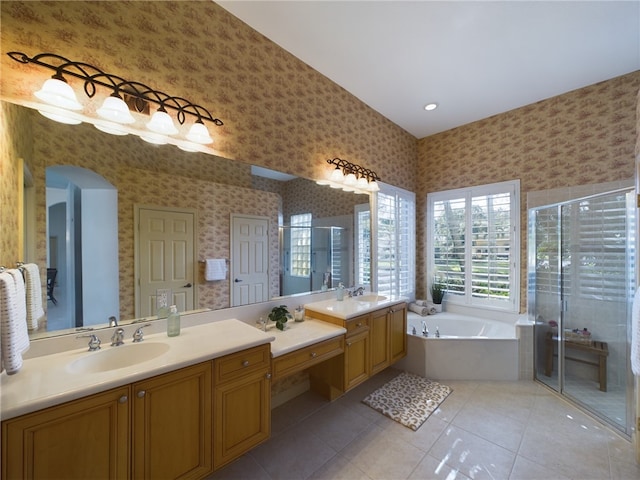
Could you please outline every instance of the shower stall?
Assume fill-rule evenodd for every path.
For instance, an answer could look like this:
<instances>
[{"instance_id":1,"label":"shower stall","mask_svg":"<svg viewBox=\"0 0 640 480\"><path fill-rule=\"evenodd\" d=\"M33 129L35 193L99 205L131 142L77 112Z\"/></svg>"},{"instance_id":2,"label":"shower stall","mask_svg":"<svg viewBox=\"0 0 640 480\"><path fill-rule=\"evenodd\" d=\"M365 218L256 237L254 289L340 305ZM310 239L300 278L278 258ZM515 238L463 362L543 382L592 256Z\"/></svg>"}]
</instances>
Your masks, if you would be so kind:
<instances>
[{"instance_id":1,"label":"shower stall","mask_svg":"<svg viewBox=\"0 0 640 480\"><path fill-rule=\"evenodd\" d=\"M628 436L632 433L633 383L629 364L631 303L635 289L635 196L632 189L622 189L551 205L530 208L528 212L528 310L530 319L535 322L534 333L535 375L538 380Z\"/></svg>"}]
</instances>

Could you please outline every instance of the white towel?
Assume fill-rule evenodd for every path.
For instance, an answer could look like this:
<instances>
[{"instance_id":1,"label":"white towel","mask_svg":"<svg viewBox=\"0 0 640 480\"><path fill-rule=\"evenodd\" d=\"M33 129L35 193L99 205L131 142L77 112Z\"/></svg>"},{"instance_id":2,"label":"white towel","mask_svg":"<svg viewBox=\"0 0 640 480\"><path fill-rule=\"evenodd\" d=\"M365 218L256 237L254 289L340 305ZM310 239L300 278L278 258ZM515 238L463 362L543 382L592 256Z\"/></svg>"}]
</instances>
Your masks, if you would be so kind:
<instances>
[{"instance_id":1,"label":"white towel","mask_svg":"<svg viewBox=\"0 0 640 480\"><path fill-rule=\"evenodd\" d=\"M42 303L42 291L40 275L38 266L34 263L31 263L23 265L25 276L26 299L27 319L27 326L29 330L37 330L39 325L39 321L45 314Z\"/></svg>"},{"instance_id":2,"label":"white towel","mask_svg":"<svg viewBox=\"0 0 640 480\"><path fill-rule=\"evenodd\" d=\"M219 280L223 280L226 278L226 274L227 268L225 259L206 259L205 276L205 280L210 281Z\"/></svg>"},{"instance_id":3,"label":"white towel","mask_svg":"<svg viewBox=\"0 0 640 480\"><path fill-rule=\"evenodd\" d=\"M640 288L638 288L635 294L632 307L632 325L631 348L631 365L634 375L640 376Z\"/></svg>"},{"instance_id":4,"label":"white towel","mask_svg":"<svg viewBox=\"0 0 640 480\"><path fill-rule=\"evenodd\" d=\"M24 284L21 272L17 270L8 270L0 274L0 372L5 369L9 375L16 374L23 364L22 354L30 347L26 319L26 302Z\"/></svg>"},{"instance_id":5,"label":"white towel","mask_svg":"<svg viewBox=\"0 0 640 480\"><path fill-rule=\"evenodd\" d=\"M423 305L416 303L410 303L408 307L410 311L420 314L422 316L432 315L436 314L436 308L431 305Z\"/></svg>"}]
</instances>

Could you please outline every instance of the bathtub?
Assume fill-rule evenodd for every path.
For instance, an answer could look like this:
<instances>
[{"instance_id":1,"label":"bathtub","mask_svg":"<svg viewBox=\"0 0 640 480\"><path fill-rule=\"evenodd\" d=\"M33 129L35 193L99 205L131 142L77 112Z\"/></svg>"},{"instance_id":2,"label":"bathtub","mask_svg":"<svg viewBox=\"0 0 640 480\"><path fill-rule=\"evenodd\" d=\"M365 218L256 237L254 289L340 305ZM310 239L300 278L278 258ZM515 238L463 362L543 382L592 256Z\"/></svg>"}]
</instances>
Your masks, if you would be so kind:
<instances>
[{"instance_id":1,"label":"bathtub","mask_svg":"<svg viewBox=\"0 0 640 480\"><path fill-rule=\"evenodd\" d=\"M435 380L519 380L519 342L517 337L515 324L446 312L439 313L435 315L423 317L413 312L409 312L407 320L407 356L396 364L397 368ZM422 335L422 321L426 322L429 333L428 338ZM440 337L436 338L436 330L440 331Z\"/></svg>"}]
</instances>

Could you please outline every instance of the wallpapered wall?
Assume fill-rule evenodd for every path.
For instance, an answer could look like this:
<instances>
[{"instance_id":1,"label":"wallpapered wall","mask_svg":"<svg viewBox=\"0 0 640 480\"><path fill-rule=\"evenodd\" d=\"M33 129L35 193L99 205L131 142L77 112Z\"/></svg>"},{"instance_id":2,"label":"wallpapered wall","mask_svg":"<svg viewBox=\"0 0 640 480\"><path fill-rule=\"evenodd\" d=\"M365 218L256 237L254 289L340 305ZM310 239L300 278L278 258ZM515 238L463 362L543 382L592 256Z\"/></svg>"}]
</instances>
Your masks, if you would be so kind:
<instances>
[{"instance_id":1,"label":"wallpapered wall","mask_svg":"<svg viewBox=\"0 0 640 480\"><path fill-rule=\"evenodd\" d=\"M426 211L426 193L516 179L521 181L521 312L526 310L526 192L625 180L634 177L634 144L636 137L636 109L640 78L638 71L445 132L421 139L419 145L417 212ZM425 265L425 250L429 239L425 237L426 220L424 214L419 214L417 221L418 240L417 265ZM418 292L426 293L427 272L422 267L417 278Z\"/></svg>"},{"instance_id":2,"label":"wallpapered wall","mask_svg":"<svg viewBox=\"0 0 640 480\"><path fill-rule=\"evenodd\" d=\"M417 157L415 138L364 104L352 95L240 21L212 1L166 2L22 2L4 1L0 3L2 53L0 57L2 94L5 99L30 98L47 77L47 70L23 65L11 60L4 52L19 51L32 55L43 52L54 52L71 59L88 62L112 73L147 84L167 93L184 97L204 106L226 123L223 127L213 129L216 150L223 156L310 178L317 178L330 167L324 161L337 155L376 171L384 181L413 188L413 174ZM89 104L88 98L80 101Z\"/></svg>"}]
</instances>

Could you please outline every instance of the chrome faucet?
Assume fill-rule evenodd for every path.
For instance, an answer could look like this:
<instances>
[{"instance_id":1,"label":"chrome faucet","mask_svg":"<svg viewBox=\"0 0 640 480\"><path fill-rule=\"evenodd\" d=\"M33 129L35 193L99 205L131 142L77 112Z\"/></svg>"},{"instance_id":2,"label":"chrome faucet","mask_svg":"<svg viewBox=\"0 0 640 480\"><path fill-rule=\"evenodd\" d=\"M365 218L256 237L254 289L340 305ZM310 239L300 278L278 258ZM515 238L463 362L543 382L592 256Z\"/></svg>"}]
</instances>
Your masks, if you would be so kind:
<instances>
[{"instance_id":1,"label":"chrome faucet","mask_svg":"<svg viewBox=\"0 0 640 480\"><path fill-rule=\"evenodd\" d=\"M116 327L118 326L118 322L115 316L110 316L109 319L109 327Z\"/></svg>"},{"instance_id":2,"label":"chrome faucet","mask_svg":"<svg viewBox=\"0 0 640 480\"><path fill-rule=\"evenodd\" d=\"M429 335L429 333L426 322L424 321L422 321L422 332L423 336L428 337Z\"/></svg>"},{"instance_id":3,"label":"chrome faucet","mask_svg":"<svg viewBox=\"0 0 640 480\"><path fill-rule=\"evenodd\" d=\"M349 297L362 296L364 292L364 287L361 286L353 290L348 290L348 295Z\"/></svg>"},{"instance_id":4,"label":"chrome faucet","mask_svg":"<svg viewBox=\"0 0 640 480\"><path fill-rule=\"evenodd\" d=\"M94 334L82 334L84 335L79 335L75 338L90 338L88 345L89 347L88 351L95 351L101 349L101 342L99 338Z\"/></svg>"},{"instance_id":5,"label":"chrome faucet","mask_svg":"<svg viewBox=\"0 0 640 480\"><path fill-rule=\"evenodd\" d=\"M144 339L144 335L143 328L152 325L149 323L146 324L141 326L136 329L133 335L133 342L135 343L142 342Z\"/></svg>"},{"instance_id":6,"label":"chrome faucet","mask_svg":"<svg viewBox=\"0 0 640 480\"><path fill-rule=\"evenodd\" d=\"M121 328L117 328L119 329L116 329L111 338L111 346L118 346L124 344L123 338L124 336L124 330Z\"/></svg>"},{"instance_id":7,"label":"chrome faucet","mask_svg":"<svg viewBox=\"0 0 640 480\"><path fill-rule=\"evenodd\" d=\"M440 338L440 335L439 328L437 325L436 330L436 338Z\"/></svg>"}]
</instances>

